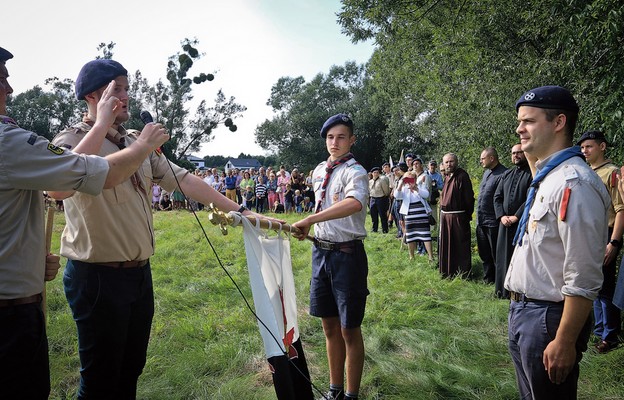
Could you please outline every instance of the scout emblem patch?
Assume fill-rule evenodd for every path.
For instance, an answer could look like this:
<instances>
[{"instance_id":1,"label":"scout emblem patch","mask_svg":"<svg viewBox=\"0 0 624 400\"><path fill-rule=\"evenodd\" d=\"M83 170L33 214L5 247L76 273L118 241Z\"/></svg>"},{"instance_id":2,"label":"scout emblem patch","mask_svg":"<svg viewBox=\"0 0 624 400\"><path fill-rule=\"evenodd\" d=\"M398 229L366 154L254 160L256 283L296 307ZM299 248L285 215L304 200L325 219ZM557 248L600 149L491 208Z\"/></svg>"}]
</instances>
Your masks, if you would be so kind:
<instances>
[{"instance_id":1,"label":"scout emblem patch","mask_svg":"<svg viewBox=\"0 0 624 400\"><path fill-rule=\"evenodd\" d=\"M61 148L52 144L53 143L49 143L47 147L48 150L57 155L60 155L64 153L64 149Z\"/></svg>"}]
</instances>

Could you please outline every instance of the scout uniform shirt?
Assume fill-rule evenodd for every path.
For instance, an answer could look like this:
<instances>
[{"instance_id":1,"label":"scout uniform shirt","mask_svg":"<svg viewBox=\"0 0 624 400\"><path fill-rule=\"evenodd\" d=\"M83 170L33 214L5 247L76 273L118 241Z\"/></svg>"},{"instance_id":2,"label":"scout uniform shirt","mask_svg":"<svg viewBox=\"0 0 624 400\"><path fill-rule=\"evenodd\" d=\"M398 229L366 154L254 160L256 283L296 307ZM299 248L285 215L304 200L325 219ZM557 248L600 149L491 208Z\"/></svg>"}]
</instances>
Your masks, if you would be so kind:
<instances>
[{"instance_id":1,"label":"scout uniform shirt","mask_svg":"<svg viewBox=\"0 0 624 400\"><path fill-rule=\"evenodd\" d=\"M13 299L31 296L43 292L46 254L44 227L44 199L41 190L54 190L63 191L76 190L93 195L100 193L104 185L109 169L108 161L94 156L79 155L52 145L44 138L20 128L9 118L0 116L0 299Z\"/></svg>"},{"instance_id":2,"label":"scout uniform shirt","mask_svg":"<svg viewBox=\"0 0 624 400\"><path fill-rule=\"evenodd\" d=\"M604 255L604 246L595 246L596 241L607 244L607 208L611 202L603 182L580 157L572 157L553 169L541 182L530 210L526 233L523 238L522 244L515 247L505 282L505 288L510 291L524 294L529 298L546 301L559 302L564 300L564 296L580 296L591 300L595 299L602 285L603 277L601 268ZM569 199L566 206L562 206L565 189L569 187ZM538 164L545 166L552 155Z\"/></svg>"},{"instance_id":3,"label":"scout uniform shirt","mask_svg":"<svg viewBox=\"0 0 624 400\"><path fill-rule=\"evenodd\" d=\"M369 196L368 175L365 169L353 158L335 168L326 188L325 198L321 205L321 210L325 210L335 203L352 196L362 204L361 210L347 217L316 223L314 228L315 236L319 239L336 243L364 239L367 235L365 225ZM327 160L317 166L313 173L313 182L316 199L321 199L321 187L326 174Z\"/></svg>"},{"instance_id":4,"label":"scout uniform shirt","mask_svg":"<svg viewBox=\"0 0 624 400\"><path fill-rule=\"evenodd\" d=\"M170 193L178 187L166 157L159 152L152 152L144 161L134 177L110 189L103 190L101 195L93 196L76 193L64 201L66 218L66 225L61 238L61 254L72 260L94 263L131 261L148 259L154 252L154 240L153 221L151 209L151 181L155 182ZM87 123L82 122L58 134L53 141L58 146L73 149L91 128ZM116 140L123 138L127 147L137 139L134 135L130 135L121 126L118 131L109 128L109 135L114 135ZM104 140L100 152L101 157L120 151L119 146L110 140ZM189 172L175 165L171 165L179 181Z\"/></svg>"},{"instance_id":5,"label":"scout uniform shirt","mask_svg":"<svg viewBox=\"0 0 624 400\"><path fill-rule=\"evenodd\" d=\"M595 168L594 169L606 187L611 197L611 205L608 209L608 215L609 219L608 224L609 228L613 228L615 223L615 218L616 214L624 210L624 203L618 189L618 174L619 168L613 164L609 159L605 163Z\"/></svg>"}]
</instances>

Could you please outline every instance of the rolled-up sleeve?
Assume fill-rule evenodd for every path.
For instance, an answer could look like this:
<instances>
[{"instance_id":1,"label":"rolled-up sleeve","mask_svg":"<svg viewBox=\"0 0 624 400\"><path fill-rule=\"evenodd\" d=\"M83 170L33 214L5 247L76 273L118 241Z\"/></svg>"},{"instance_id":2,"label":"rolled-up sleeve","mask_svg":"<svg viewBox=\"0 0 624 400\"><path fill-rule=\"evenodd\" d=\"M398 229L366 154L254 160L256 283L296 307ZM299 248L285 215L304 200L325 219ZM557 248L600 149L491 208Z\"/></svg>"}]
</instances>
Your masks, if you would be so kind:
<instances>
[{"instance_id":1,"label":"rolled-up sleeve","mask_svg":"<svg viewBox=\"0 0 624 400\"><path fill-rule=\"evenodd\" d=\"M604 246L607 242L607 216L603 196L588 183L582 181L577 185L572 187L567 208L565 221L558 220L558 227L565 254L563 274L564 285L561 290L562 294L566 296L580 296L592 300L596 298L603 282L603 278L601 261L604 255Z\"/></svg>"}]
</instances>

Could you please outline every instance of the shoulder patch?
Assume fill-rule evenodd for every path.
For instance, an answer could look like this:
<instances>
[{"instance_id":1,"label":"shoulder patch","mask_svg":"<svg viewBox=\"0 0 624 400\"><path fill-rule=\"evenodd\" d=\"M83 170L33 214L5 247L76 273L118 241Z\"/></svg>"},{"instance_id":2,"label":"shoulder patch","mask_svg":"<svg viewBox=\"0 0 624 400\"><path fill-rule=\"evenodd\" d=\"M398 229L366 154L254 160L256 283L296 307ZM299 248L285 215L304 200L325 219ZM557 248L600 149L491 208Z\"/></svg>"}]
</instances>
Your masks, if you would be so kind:
<instances>
[{"instance_id":1,"label":"shoulder patch","mask_svg":"<svg viewBox=\"0 0 624 400\"><path fill-rule=\"evenodd\" d=\"M33 145L34 145L37 139L37 135L34 133L32 133L29 137L27 141L28 144Z\"/></svg>"},{"instance_id":2,"label":"shoulder patch","mask_svg":"<svg viewBox=\"0 0 624 400\"><path fill-rule=\"evenodd\" d=\"M64 149L61 148L51 143L49 143L47 147L48 150L57 155L60 155L64 153Z\"/></svg>"}]
</instances>

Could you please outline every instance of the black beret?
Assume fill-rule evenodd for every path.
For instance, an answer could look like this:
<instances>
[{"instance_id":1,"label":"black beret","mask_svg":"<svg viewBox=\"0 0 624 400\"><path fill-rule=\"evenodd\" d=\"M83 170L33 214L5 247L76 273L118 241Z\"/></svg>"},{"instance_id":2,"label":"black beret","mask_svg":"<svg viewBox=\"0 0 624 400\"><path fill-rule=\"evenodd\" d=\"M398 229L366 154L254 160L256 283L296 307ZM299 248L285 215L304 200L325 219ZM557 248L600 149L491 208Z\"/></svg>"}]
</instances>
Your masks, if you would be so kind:
<instances>
[{"instance_id":1,"label":"black beret","mask_svg":"<svg viewBox=\"0 0 624 400\"><path fill-rule=\"evenodd\" d=\"M80 71L75 83L75 89L77 100L84 100L86 95L95 91L107 85L112 80L120 76L127 76L127 70L119 63L113 60L107 59L96 59L85 64Z\"/></svg>"},{"instance_id":2,"label":"black beret","mask_svg":"<svg viewBox=\"0 0 624 400\"><path fill-rule=\"evenodd\" d=\"M544 86L532 89L523 94L516 103L516 110L518 110L521 105L547 109L559 109L573 111L578 113L579 109L578 105L568 89L558 86Z\"/></svg>"},{"instance_id":3,"label":"black beret","mask_svg":"<svg viewBox=\"0 0 624 400\"><path fill-rule=\"evenodd\" d=\"M437 167L437 162L434 160L430 160L429 163L429 165L436 165Z\"/></svg>"},{"instance_id":4,"label":"black beret","mask_svg":"<svg viewBox=\"0 0 624 400\"><path fill-rule=\"evenodd\" d=\"M340 124L344 125L348 127L353 131L353 121L348 115L341 113L342 114L337 114L331 117L325 121L320 132L320 136L325 139L327 135L328 130L334 126Z\"/></svg>"},{"instance_id":5,"label":"black beret","mask_svg":"<svg viewBox=\"0 0 624 400\"><path fill-rule=\"evenodd\" d=\"M386 162L381 165L383 166L381 167L390 166L390 163L388 162Z\"/></svg>"},{"instance_id":6,"label":"black beret","mask_svg":"<svg viewBox=\"0 0 624 400\"><path fill-rule=\"evenodd\" d=\"M581 145L582 142L586 140L591 139L595 140L600 143L600 142L604 142L608 144L608 143L605 136L603 132L599 131L588 131L584 133L583 133L579 140L578 139L577 145Z\"/></svg>"},{"instance_id":7,"label":"black beret","mask_svg":"<svg viewBox=\"0 0 624 400\"><path fill-rule=\"evenodd\" d=\"M408 168L408 166L405 162L401 162L397 164L398 168L403 172L407 172Z\"/></svg>"},{"instance_id":8,"label":"black beret","mask_svg":"<svg viewBox=\"0 0 624 400\"><path fill-rule=\"evenodd\" d=\"M13 58L13 54L9 52L9 51L1 47L0 48L0 62L5 62L8 60Z\"/></svg>"},{"instance_id":9,"label":"black beret","mask_svg":"<svg viewBox=\"0 0 624 400\"><path fill-rule=\"evenodd\" d=\"M409 153L404 157L407 158L412 158L413 160L414 156L412 153Z\"/></svg>"},{"instance_id":10,"label":"black beret","mask_svg":"<svg viewBox=\"0 0 624 400\"><path fill-rule=\"evenodd\" d=\"M416 162L417 161L421 163L422 164L423 164L423 160L418 156L414 157L413 158L413 162Z\"/></svg>"},{"instance_id":11,"label":"black beret","mask_svg":"<svg viewBox=\"0 0 624 400\"><path fill-rule=\"evenodd\" d=\"M373 167L370 171L370 173L376 172L380 172L382 170L378 167Z\"/></svg>"}]
</instances>

